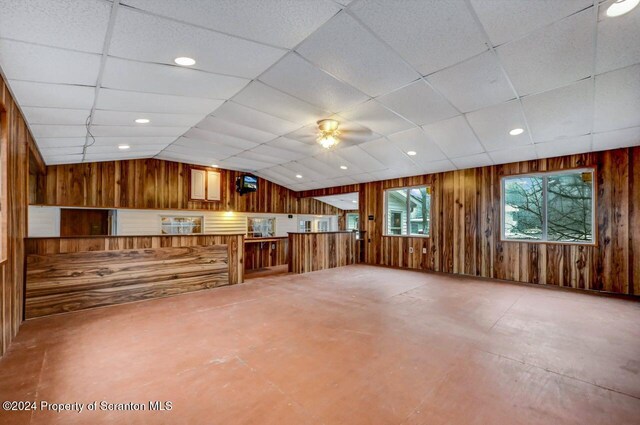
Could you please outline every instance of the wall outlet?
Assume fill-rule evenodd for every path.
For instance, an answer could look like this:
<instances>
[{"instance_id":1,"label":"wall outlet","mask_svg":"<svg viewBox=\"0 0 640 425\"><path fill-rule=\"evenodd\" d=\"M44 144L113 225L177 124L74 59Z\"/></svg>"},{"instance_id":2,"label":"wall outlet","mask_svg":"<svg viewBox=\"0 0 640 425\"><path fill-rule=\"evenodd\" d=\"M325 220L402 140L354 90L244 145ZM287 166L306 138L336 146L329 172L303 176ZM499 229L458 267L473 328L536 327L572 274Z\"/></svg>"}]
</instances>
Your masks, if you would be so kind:
<instances>
[{"instance_id":1,"label":"wall outlet","mask_svg":"<svg viewBox=\"0 0 640 425\"><path fill-rule=\"evenodd\" d=\"M422 253L425 254L427 254L427 248L425 247L422 248Z\"/></svg>"},{"instance_id":2,"label":"wall outlet","mask_svg":"<svg viewBox=\"0 0 640 425\"><path fill-rule=\"evenodd\" d=\"M414 249L413 247L409 247L409 252L410 254L414 253Z\"/></svg>"},{"instance_id":3,"label":"wall outlet","mask_svg":"<svg viewBox=\"0 0 640 425\"><path fill-rule=\"evenodd\" d=\"M275 249L276 245L275 247L275 243L272 243L271 245L271 249Z\"/></svg>"}]
</instances>

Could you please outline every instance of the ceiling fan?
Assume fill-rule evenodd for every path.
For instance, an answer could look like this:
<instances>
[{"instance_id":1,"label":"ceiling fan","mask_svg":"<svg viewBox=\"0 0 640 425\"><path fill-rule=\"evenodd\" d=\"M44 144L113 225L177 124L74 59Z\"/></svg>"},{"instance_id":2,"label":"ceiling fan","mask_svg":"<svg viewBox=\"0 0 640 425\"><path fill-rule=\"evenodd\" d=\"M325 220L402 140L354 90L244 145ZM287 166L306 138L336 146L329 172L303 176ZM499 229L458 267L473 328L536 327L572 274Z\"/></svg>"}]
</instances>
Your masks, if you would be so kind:
<instances>
[{"instance_id":1,"label":"ceiling fan","mask_svg":"<svg viewBox=\"0 0 640 425\"><path fill-rule=\"evenodd\" d=\"M358 126L361 128L353 128L339 129L340 123L334 119L322 119L317 122L318 131L316 140L324 149L330 149L338 145L342 141L349 141L353 140L353 136L368 136L374 133L372 131L364 127Z\"/></svg>"}]
</instances>

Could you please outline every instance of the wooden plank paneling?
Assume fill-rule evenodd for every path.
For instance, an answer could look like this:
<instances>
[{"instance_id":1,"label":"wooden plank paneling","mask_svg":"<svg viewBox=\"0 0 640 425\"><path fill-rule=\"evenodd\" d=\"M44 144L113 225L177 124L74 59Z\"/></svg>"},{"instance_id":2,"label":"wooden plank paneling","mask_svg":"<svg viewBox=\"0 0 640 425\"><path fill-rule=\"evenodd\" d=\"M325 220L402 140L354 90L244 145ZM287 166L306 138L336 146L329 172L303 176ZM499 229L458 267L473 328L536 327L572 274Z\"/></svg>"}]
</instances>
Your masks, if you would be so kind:
<instances>
[{"instance_id":1,"label":"wooden plank paneling","mask_svg":"<svg viewBox=\"0 0 640 425\"><path fill-rule=\"evenodd\" d=\"M640 226L640 146L608 151L529 161L396 179L303 192L312 196L359 191L361 229L366 230L365 259L367 263L471 275L524 282L626 294L640 294ZM520 243L501 240L500 207L500 178L505 175L576 168L590 166L596 167L596 245L589 245ZM385 189L429 183L432 188L431 234L429 238L395 237L383 236L383 198ZM373 221L367 220L370 215L375 216ZM427 254L421 253L426 246Z\"/></svg>"},{"instance_id":2,"label":"wooden plank paneling","mask_svg":"<svg viewBox=\"0 0 640 425\"><path fill-rule=\"evenodd\" d=\"M29 180L30 166L33 170L32 176L42 173L42 159L24 120L1 75L0 77L0 149L4 165L0 165L0 172L3 176L2 224L0 235L6 243L0 259L0 357L5 353L11 341L16 334L23 318L24 254L24 239L27 233L27 212L30 188L37 190L45 187L42 179L30 185Z\"/></svg>"},{"instance_id":3,"label":"wooden plank paneling","mask_svg":"<svg viewBox=\"0 0 640 425\"><path fill-rule=\"evenodd\" d=\"M44 187L46 192L42 194L31 194L32 199L44 198L44 205L73 206L108 208L171 209L190 209L199 210L301 214L339 215L341 210L323 202L310 198L301 198L293 191L269 181L259 178L259 188L257 192L241 196L235 192L235 179L243 173L229 170L211 169L220 172L221 182L221 201L202 201L189 199L190 169L195 168L202 169L203 167L155 159L131 160L47 166Z\"/></svg>"},{"instance_id":4,"label":"wooden plank paneling","mask_svg":"<svg viewBox=\"0 0 640 425\"><path fill-rule=\"evenodd\" d=\"M230 285L227 245L210 245L205 246L171 247L78 252L40 255L36 254L27 255L26 319L66 312L166 296L222 286Z\"/></svg>"},{"instance_id":5,"label":"wooden plank paneling","mask_svg":"<svg viewBox=\"0 0 640 425\"><path fill-rule=\"evenodd\" d=\"M288 258L288 238L285 237L281 238L275 238L265 241L253 240L245 239L244 248L244 257L245 271L253 270L287 264Z\"/></svg>"},{"instance_id":6,"label":"wooden plank paneling","mask_svg":"<svg viewBox=\"0 0 640 425\"><path fill-rule=\"evenodd\" d=\"M323 233L289 233L288 246L289 244L289 272L298 273L304 273L331 268L340 267L356 263L358 258L358 246L356 240L355 232L325 232Z\"/></svg>"}]
</instances>

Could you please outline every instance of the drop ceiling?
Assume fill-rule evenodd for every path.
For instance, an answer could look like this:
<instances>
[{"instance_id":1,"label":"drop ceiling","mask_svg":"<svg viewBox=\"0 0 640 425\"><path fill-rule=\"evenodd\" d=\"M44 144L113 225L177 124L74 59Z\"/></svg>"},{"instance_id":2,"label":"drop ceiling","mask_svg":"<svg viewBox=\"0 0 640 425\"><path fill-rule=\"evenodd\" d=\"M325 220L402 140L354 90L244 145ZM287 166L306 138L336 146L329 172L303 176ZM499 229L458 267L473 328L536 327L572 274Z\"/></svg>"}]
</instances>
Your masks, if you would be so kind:
<instances>
[{"instance_id":1,"label":"drop ceiling","mask_svg":"<svg viewBox=\"0 0 640 425\"><path fill-rule=\"evenodd\" d=\"M640 8L617 18L607 18L604 12L611 1L569 0L428 0L400 2L391 0L194 0L187 2L179 0L0 0L0 67L25 115L47 165L150 157L248 171L295 190L309 189L629 146L640 142ZM316 120L330 118L340 121L341 143L328 152L316 143ZM184 55L197 61L193 67L178 67L173 60ZM524 128L522 135L509 136L512 128ZM149 124L135 124L137 117L150 119ZM118 150L119 143L132 146L129 150Z\"/></svg>"},{"instance_id":2,"label":"drop ceiling","mask_svg":"<svg viewBox=\"0 0 640 425\"><path fill-rule=\"evenodd\" d=\"M313 198L333 206L342 210L346 210L346 211L358 209L358 192L353 192L344 194L324 196L320 197Z\"/></svg>"}]
</instances>

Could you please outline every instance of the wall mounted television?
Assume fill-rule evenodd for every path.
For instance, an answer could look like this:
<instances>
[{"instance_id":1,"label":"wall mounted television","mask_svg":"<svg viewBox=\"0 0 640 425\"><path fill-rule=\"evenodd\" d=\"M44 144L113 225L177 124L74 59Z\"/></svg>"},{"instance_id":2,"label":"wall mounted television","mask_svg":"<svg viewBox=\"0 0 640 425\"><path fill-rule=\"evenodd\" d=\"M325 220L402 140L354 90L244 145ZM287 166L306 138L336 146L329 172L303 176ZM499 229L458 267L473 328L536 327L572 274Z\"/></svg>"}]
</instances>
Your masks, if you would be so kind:
<instances>
[{"instance_id":1,"label":"wall mounted television","mask_svg":"<svg viewBox=\"0 0 640 425\"><path fill-rule=\"evenodd\" d=\"M256 192L258 189L258 178L255 176L249 174L245 174L240 176L236 179L236 191L241 195L252 192Z\"/></svg>"}]
</instances>

